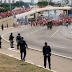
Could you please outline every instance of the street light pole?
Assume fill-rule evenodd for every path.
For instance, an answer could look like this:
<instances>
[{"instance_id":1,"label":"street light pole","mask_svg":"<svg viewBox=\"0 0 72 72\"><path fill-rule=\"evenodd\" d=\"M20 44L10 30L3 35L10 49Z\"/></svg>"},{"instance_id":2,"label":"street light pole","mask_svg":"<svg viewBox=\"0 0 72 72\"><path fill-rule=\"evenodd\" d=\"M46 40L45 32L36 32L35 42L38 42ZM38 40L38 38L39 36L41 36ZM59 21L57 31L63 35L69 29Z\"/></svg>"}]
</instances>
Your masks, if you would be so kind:
<instances>
[{"instance_id":1,"label":"street light pole","mask_svg":"<svg viewBox=\"0 0 72 72\"><path fill-rule=\"evenodd\" d=\"M72 0L71 1L71 14L72 12Z\"/></svg>"},{"instance_id":2,"label":"street light pole","mask_svg":"<svg viewBox=\"0 0 72 72\"><path fill-rule=\"evenodd\" d=\"M19 1L19 8L20 6L20 0Z\"/></svg>"},{"instance_id":3,"label":"street light pole","mask_svg":"<svg viewBox=\"0 0 72 72\"><path fill-rule=\"evenodd\" d=\"M11 1L9 0L10 8L11 11Z\"/></svg>"},{"instance_id":4,"label":"street light pole","mask_svg":"<svg viewBox=\"0 0 72 72\"><path fill-rule=\"evenodd\" d=\"M48 1L48 6L49 4L49 0Z\"/></svg>"}]
</instances>

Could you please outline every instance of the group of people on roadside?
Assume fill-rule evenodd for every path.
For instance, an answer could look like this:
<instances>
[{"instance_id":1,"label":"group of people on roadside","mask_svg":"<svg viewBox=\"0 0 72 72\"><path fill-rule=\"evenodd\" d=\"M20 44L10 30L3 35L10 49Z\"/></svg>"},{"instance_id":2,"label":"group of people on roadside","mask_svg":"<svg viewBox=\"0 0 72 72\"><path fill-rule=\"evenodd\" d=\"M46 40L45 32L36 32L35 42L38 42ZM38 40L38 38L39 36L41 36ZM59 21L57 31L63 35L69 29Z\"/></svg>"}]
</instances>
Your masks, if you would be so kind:
<instances>
[{"instance_id":1,"label":"group of people on roadside","mask_svg":"<svg viewBox=\"0 0 72 72\"><path fill-rule=\"evenodd\" d=\"M25 61L26 53L26 49L28 49L28 46L26 42L23 37L22 38L19 32L17 36L16 35L17 48L18 49L20 49L21 59L23 61ZM48 57L49 69L51 69L51 58L50 60L51 54L51 47L47 45L47 42L45 42L45 46L43 46L43 50L41 51L43 51L44 59L44 66L46 69L46 63ZM15 48L13 46L14 40L13 42L14 37L12 32L11 35L9 37L10 44L11 48ZM24 54L24 55L23 56L23 54Z\"/></svg>"}]
</instances>

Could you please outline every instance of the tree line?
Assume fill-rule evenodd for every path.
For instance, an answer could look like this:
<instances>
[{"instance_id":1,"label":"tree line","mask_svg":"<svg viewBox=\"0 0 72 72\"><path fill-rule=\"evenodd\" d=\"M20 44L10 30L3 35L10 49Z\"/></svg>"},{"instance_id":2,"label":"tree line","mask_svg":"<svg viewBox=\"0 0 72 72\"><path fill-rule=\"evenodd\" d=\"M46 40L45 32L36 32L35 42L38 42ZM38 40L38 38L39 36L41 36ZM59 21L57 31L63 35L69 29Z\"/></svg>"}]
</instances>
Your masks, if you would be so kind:
<instances>
[{"instance_id":1,"label":"tree line","mask_svg":"<svg viewBox=\"0 0 72 72\"><path fill-rule=\"evenodd\" d=\"M11 3L11 9L14 9L16 7L23 7L24 5L25 8L29 7L28 3L27 3L20 1L21 2L17 1L16 3ZM1 7L3 8L0 8L0 12L3 12L10 11L10 4L8 3L2 3L0 6Z\"/></svg>"}]
</instances>

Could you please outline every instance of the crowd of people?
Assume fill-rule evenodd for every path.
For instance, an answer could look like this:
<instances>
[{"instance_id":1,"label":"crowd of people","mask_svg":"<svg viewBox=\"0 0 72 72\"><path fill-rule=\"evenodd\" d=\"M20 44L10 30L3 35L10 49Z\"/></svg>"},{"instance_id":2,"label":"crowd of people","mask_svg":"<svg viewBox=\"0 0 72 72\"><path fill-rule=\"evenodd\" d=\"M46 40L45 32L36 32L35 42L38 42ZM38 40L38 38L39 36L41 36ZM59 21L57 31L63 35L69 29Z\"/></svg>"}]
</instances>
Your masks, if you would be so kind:
<instances>
[{"instance_id":1,"label":"crowd of people","mask_svg":"<svg viewBox=\"0 0 72 72\"><path fill-rule=\"evenodd\" d=\"M67 15L61 14L59 15L57 20L53 19L48 20L50 19L46 18L37 19L36 21L31 21L28 23L32 26L30 27L35 26L41 25L44 26L49 24L49 22L53 22L51 23L53 26L57 26L61 25L65 26L67 23L67 21L69 26L72 22L72 16L67 16L69 17L65 16Z\"/></svg>"},{"instance_id":2,"label":"crowd of people","mask_svg":"<svg viewBox=\"0 0 72 72\"><path fill-rule=\"evenodd\" d=\"M32 8L33 7L29 7L27 8L23 8L10 11L5 12L1 12L0 15L0 19L7 17L11 17L10 16L19 14L27 12L31 10Z\"/></svg>"}]
</instances>

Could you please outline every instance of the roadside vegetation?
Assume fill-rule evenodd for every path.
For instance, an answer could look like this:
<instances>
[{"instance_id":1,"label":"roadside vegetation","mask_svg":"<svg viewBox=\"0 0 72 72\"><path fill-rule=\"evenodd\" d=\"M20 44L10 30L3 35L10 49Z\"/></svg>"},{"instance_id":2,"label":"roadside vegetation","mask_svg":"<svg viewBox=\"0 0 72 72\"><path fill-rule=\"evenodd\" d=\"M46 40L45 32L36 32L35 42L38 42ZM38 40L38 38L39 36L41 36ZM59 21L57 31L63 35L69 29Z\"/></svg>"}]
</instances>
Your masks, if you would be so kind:
<instances>
[{"instance_id":1,"label":"roadside vegetation","mask_svg":"<svg viewBox=\"0 0 72 72\"><path fill-rule=\"evenodd\" d=\"M12 58L8 56L1 54L0 55L0 72L52 72L47 70L46 70L42 68L36 66L25 62L23 61L18 60L14 58Z\"/></svg>"}]
</instances>

